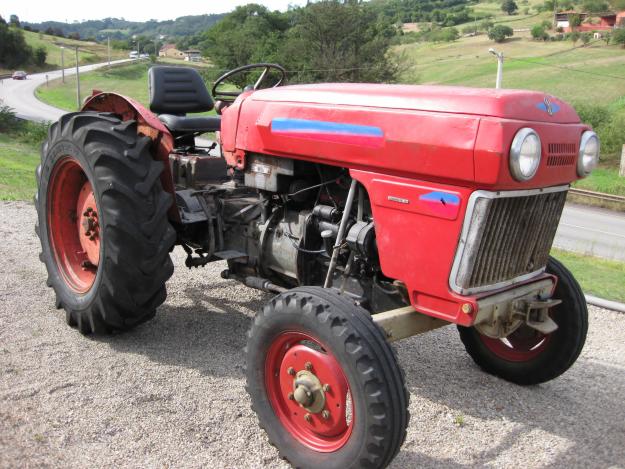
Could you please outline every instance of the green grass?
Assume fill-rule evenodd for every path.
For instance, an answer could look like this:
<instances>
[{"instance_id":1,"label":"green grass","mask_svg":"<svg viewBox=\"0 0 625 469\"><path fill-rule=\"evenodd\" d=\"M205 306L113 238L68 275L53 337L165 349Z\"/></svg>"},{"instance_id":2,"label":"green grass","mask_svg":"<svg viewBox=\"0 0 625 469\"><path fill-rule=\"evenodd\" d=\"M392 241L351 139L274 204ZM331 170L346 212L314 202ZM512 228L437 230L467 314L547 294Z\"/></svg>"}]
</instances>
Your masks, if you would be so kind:
<instances>
[{"instance_id":1,"label":"green grass","mask_svg":"<svg viewBox=\"0 0 625 469\"><path fill-rule=\"evenodd\" d=\"M81 93L83 98L91 94L93 90L115 92L133 98L145 106L149 106L148 79L148 70L152 64L148 62L141 62L128 65L113 66L86 73L80 75ZM67 77L64 85L60 79L51 81L48 86L42 85L36 91L36 95L41 101L64 110L72 111L76 110L76 84L75 77ZM215 110L209 112L195 115L204 115L215 114Z\"/></svg>"},{"instance_id":2,"label":"green grass","mask_svg":"<svg viewBox=\"0 0 625 469\"><path fill-rule=\"evenodd\" d=\"M589 177L578 181L574 184L574 188L583 189L617 195L621 195L625 196L625 177L619 177L619 169L615 167L599 167L593 171Z\"/></svg>"},{"instance_id":3,"label":"green grass","mask_svg":"<svg viewBox=\"0 0 625 469\"><path fill-rule=\"evenodd\" d=\"M24 66L19 68L31 73L54 69L59 69L61 66L61 46L65 47L64 56L64 64L66 68L75 66L75 47L78 46L79 50L79 61L80 65L104 62L108 60L107 45L88 41L80 41L52 36L41 33L26 31L22 30L26 43L34 49L42 47L47 51L46 65L43 67L37 67L33 65ZM128 51L115 50L111 47L111 61L128 57ZM0 69L0 72L5 73L13 72L10 70Z\"/></svg>"},{"instance_id":4,"label":"green grass","mask_svg":"<svg viewBox=\"0 0 625 469\"><path fill-rule=\"evenodd\" d=\"M119 93L133 98L146 106L149 100L148 93L148 69L150 64L143 62L141 63L103 69L92 72L81 74L80 79L82 97L89 96L94 89ZM67 77L64 85L61 80L51 81L47 87L43 85L36 90L36 96L42 101L64 110L76 110L76 84L75 77Z\"/></svg>"},{"instance_id":5,"label":"green grass","mask_svg":"<svg viewBox=\"0 0 625 469\"><path fill-rule=\"evenodd\" d=\"M625 284L625 263L607 260L575 253L554 249L552 255L562 262L574 275L586 294L590 294L602 298L621 302L625 302L625 290L623 287Z\"/></svg>"},{"instance_id":6,"label":"green grass","mask_svg":"<svg viewBox=\"0 0 625 469\"><path fill-rule=\"evenodd\" d=\"M5 134L0 134L0 200L24 200L31 201L34 195L36 189L35 174L35 169L39 161L39 149L37 145L17 142L15 137Z\"/></svg>"}]
</instances>

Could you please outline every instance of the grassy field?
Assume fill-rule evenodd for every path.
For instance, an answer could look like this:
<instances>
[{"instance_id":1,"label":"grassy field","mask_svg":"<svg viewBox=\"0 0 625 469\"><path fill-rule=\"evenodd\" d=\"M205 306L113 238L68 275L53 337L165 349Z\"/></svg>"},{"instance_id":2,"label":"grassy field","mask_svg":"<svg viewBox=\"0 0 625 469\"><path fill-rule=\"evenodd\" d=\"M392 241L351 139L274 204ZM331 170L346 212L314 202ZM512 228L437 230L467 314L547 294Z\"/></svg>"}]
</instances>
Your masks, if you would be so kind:
<instances>
[{"instance_id":1,"label":"grassy field","mask_svg":"<svg viewBox=\"0 0 625 469\"><path fill-rule=\"evenodd\" d=\"M610 166L596 168L590 176L575 183L574 187L581 189L591 190L611 194L625 196L625 177L620 177L618 167Z\"/></svg>"},{"instance_id":2,"label":"grassy field","mask_svg":"<svg viewBox=\"0 0 625 469\"><path fill-rule=\"evenodd\" d=\"M125 66L121 66L103 69L92 72L81 74L80 80L82 95L87 96L95 89L105 91L114 91L131 97L146 105L148 104L148 83L147 74L150 64L145 62ZM76 110L76 86L75 75L67 78L64 85L61 80L52 80L47 88L44 84L36 90L36 96L43 101L61 109L70 110Z\"/></svg>"},{"instance_id":3,"label":"grassy field","mask_svg":"<svg viewBox=\"0 0 625 469\"><path fill-rule=\"evenodd\" d=\"M560 250L553 250L552 255L562 262L574 275L586 294L590 294L602 298L621 302L625 302L625 290L623 287L625 284L625 263L606 260Z\"/></svg>"},{"instance_id":4,"label":"grassy field","mask_svg":"<svg viewBox=\"0 0 625 469\"><path fill-rule=\"evenodd\" d=\"M80 81L83 96L90 95L93 89L104 91L116 92L133 98L146 106L149 104L148 81L148 69L153 65L147 61L134 64L101 69L92 72L81 74ZM48 86L42 85L36 91L36 96L42 101L64 110L76 110L76 84L75 77L67 77L65 85L58 79L50 82ZM209 113L203 113L198 115L214 114L214 110ZM178 60L177 65L182 63ZM163 63L172 63L168 61Z\"/></svg>"},{"instance_id":5,"label":"grassy field","mask_svg":"<svg viewBox=\"0 0 625 469\"><path fill-rule=\"evenodd\" d=\"M4 134L0 134L0 200L32 200L36 188L35 175L34 171L39 161L39 150L37 146L30 144L17 142L14 137Z\"/></svg>"},{"instance_id":6,"label":"grassy field","mask_svg":"<svg viewBox=\"0 0 625 469\"><path fill-rule=\"evenodd\" d=\"M64 58L65 67L75 66L75 54L74 50L77 45L79 49L79 61L81 65L93 63L106 62L108 58L107 45L85 41L79 41L27 31L22 31L27 44L34 48L44 47L47 52L46 67L40 68L36 68L32 66L24 68L30 72L43 71L53 69L57 69L61 67L61 46L65 47ZM128 57L128 51L123 51L111 49L111 60L114 60ZM5 72L11 72L11 70L0 70L0 73Z\"/></svg>"}]
</instances>

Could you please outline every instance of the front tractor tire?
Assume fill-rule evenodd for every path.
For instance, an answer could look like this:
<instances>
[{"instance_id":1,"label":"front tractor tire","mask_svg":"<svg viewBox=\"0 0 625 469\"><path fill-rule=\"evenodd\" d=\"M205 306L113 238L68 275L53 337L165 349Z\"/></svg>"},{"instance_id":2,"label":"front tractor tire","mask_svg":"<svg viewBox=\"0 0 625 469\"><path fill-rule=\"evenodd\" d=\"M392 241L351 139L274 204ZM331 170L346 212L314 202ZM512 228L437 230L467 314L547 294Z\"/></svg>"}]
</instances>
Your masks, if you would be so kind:
<instances>
[{"instance_id":1,"label":"front tractor tire","mask_svg":"<svg viewBox=\"0 0 625 469\"><path fill-rule=\"evenodd\" d=\"M56 307L65 309L67 323L85 334L127 330L153 317L157 308L166 298L165 283L174 271L169 252L175 241L175 232L166 218L172 199L162 188L160 178L164 164L153 160L150 150L151 139L137 133L136 121L122 121L114 115L91 112L80 112L65 115L50 127L48 138L42 147L41 164L36 171L38 187L35 202L38 214L36 229L42 248L41 259L45 264L48 274L47 283L56 293Z\"/></svg>"},{"instance_id":2,"label":"front tractor tire","mask_svg":"<svg viewBox=\"0 0 625 469\"><path fill-rule=\"evenodd\" d=\"M334 469L386 467L398 452L405 438L409 416L407 407L409 397L396 356L381 329L373 322L369 313L336 291L315 287L300 287L274 297L255 318L248 334L246 357L247 389L261 426L267 433L269 440L294 467Z\"/></svg>"},{"instance_id":3,"label":"front tractor tire","mask_svg":"<svg viewBox=\"0 0 625 469\"><path fill-rule=\"evenodd\" d=\"M581 288L569 270L562 263L550 257L547 267L547 272L556 276L558 280L553 297L562 300L560 304L550 309L549 314L559 328L550 334L544 335L526 325L522 326L505 339L494 339L481 334L473 327L458 327L461 339L469 355L483 370L511 382L522 385L534 385L554 379L570 368L575 362L582 350L585 342L588 326L588 314L586 301Z\"/></svg>"}]
</instances>

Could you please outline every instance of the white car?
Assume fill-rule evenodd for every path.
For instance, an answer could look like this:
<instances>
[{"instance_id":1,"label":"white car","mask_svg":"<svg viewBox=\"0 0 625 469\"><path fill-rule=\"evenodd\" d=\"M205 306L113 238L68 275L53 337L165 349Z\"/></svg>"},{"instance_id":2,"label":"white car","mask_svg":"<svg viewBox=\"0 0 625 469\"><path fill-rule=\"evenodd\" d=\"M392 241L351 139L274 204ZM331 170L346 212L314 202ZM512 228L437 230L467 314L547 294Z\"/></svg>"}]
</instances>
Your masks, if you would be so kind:
<instances>
[{"instance_id":1,"label":"white car","mask_svg":"<svg viewBox=\"0 0 625 469\"><path fill-rule=\"evenodd\" d=\"M131 51L129 54L129 58L131 59L135 59L139 58L139 55L138 51Z\"/></svg>"}]
</instances>

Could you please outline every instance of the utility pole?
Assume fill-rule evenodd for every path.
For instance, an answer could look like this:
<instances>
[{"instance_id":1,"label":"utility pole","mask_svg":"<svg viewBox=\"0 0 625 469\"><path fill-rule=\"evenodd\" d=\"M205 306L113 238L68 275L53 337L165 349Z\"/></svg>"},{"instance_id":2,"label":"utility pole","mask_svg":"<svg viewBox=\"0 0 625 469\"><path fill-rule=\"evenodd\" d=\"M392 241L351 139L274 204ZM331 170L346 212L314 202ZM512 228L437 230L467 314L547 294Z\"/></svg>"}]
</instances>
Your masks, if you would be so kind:
<instances>
[{"instance_id":1,"label":"utility pole","mask_svg":"<svg viewBox=\"0 0 625 469\"><path fill-rule=\"evenodd\" d=\"M553 0L554 9L553 14L553 26L555 32L557 28L557 0Z\"/></svg>"},{"instance_id":2,"label":"utility pole","mask_svg":"<svg viewBox=\"0 0 625 469\"><path fill-rule=\"evenodd\" d=\"M108 61L108 65L110 68L111 62L110 45L110 36L107 36L107 45Z\"/></svg>"},{"instance_id":3,"label":"utility pole","mask_svg":"<svg viewBox=\"0 0 625 469\"><path fill-rule=\"evenodd\" d=\"M60 46L61 52L61 63L62 81L63 85L65 82L65 76L64 57L64 51L65 47L64 46Z\"/></svg>"},{"instance_id":4,"label":"utility pole","mask_svg":"<svg viewBox=\"0 0 625 469\"><path fill-rule=\"evenodd\" d=\"M620 169L619 174L620 176L625 178L625 143L622 147L622 151L620 165Z\"/></svg>"},{"instance_id":5,"label":"utility pole","mask_svg":"<svg viewBox=\"0 0 625 469\"><path fill-rule=\"evenodd\" d=\"M499 90L502 86L502 78L503 68L504 56L503 52L498 52L492 48L488 50L492 54L497 58L498 62L496 82L496 86L494 87Z\"/></svg>"},{"instance_id":6,"label":"utility pole","mask_svg":"<svg viewBox=\"0 0 625 469\"><path fill-rule=\"evenodd\" d=\"M81 106L81 97L80 88L79 67L79 63L78 46L75 47L76 69L76 75L77 97L77 110L80 110Z\"/></svg>"}]
</instances>

